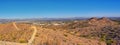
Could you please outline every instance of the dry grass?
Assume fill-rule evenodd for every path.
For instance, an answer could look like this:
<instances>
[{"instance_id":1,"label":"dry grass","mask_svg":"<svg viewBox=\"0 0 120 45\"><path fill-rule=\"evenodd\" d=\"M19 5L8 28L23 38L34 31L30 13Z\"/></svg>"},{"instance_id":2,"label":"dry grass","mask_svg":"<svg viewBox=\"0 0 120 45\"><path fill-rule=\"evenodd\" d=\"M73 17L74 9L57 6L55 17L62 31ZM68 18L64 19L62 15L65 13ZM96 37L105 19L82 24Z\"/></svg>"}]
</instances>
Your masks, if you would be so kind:
<instances>
[{"instance_id":1,"label":"dry grass","mask_svg":"<svg viewBox=\"0 0 120 45\"><path fill-rule=\"evenodd\" d=\"M0 24L0 39L1 41L5 41L18 42L23 43L28 42L29 38L30 40L30 34L31 36L33 31L30 29L29 30L29 26L25 24L15 24L19 27L17 28L20 28L20 30L16 30L14 26L13 27L12 23L8 23L10 24ZM28 28L28 29L27 30L27 28Z\"/></svg>"}]
</instances>

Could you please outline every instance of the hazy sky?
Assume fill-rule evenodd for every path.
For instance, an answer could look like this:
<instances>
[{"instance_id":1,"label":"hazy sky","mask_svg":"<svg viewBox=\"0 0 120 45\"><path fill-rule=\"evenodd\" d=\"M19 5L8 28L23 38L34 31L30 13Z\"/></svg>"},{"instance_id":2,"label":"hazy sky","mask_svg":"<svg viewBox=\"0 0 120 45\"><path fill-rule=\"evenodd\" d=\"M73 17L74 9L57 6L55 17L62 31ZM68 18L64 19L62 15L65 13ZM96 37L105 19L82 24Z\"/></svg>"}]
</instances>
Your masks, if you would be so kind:
<instances>
[{"instance_id":1,"label":"hazy sky","mask_svg":"<svg viewBox=\"0 0 120 45\"><path fill-rule=\"evenodd\" d=\"M118 0L0 0L0 18L40 18L38 17L43 18L47 17L50 18L58 18L73 17L95 17L93 16L100 17L104 16L111 17L120 17L120 1Z\"/></svg>"}]
</instances>

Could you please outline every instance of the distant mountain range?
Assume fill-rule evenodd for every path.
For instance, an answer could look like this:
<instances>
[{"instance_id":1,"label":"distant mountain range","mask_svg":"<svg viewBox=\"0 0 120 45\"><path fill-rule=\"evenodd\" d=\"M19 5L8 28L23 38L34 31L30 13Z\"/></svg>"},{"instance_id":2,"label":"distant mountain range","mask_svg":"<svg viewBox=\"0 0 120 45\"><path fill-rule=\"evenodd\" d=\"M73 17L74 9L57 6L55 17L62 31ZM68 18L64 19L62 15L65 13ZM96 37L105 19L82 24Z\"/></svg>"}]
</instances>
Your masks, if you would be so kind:
<instances>
[{"instance_id":1,"label":"distant mountain range","mask_svg":"<svg viewBox=\"0 0 120 45\"><path fill-rule=\"evenodd\" d=\"M35 18L23 19L0 19L0 22L3 23L7 22L20 21L24 22L25 20L25 22L28 21L28 22L31 21L60 21L73 20L85 20L90 18L88 17L72 17L70 18ZM120 21L120 17L108 17L108 18L113 20Z\"/></svg>"}]
</instances>

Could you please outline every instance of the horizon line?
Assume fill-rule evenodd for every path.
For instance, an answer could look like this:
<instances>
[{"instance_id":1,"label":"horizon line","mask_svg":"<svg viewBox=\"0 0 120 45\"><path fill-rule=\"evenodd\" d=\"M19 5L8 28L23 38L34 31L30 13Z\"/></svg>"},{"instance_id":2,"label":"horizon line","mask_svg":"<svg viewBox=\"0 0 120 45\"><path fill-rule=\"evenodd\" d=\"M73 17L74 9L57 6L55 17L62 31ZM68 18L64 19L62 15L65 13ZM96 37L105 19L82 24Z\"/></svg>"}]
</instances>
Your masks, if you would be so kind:
<instances>
[{"instance_id":1,"label":"horizon line","mask_svg":"<svg viewBox=\"0 0 120 45\"><path fill-rule=\"evenodd\" d=\"M120 17L120 16L109 16L111 17L105 16L96 16L84 17L79 17L81 16L77 17L78 16L74 17L33 17L27 18L29 17L19 18L1 18L0 16L0 19L36 19L41 18L42 19L47 18L45 19L49 18L47 19L51 18L55 19L66 18L90 18L95 17L100 18L105 17L109 18L116 17L116 18Z\"/></svg>"}]
</instances>

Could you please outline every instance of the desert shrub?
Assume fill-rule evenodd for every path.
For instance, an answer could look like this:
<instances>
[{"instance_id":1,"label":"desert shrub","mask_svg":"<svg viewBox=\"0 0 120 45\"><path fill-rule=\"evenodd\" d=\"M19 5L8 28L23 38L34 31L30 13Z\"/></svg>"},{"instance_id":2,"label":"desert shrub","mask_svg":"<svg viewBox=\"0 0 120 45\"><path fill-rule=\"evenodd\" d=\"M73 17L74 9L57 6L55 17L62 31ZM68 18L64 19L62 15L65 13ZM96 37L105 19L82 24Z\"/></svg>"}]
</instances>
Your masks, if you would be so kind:
<instances>
[{"instance_id":1,"label":"desert shrub","mask_svg":"<svg viewBox=\"0 0 120 45\"><path fill-rule=\"evenodd\" d=\"M102 34L100 39L101 41L105 41L106 39L106 35L104 34Z\"/></svg>"},{"instance_id":2,"label":"desert shrub","mask_svg":"<svg viewBox=\"0 0 120 45\"><path fill-rule=\"evenodd\" d=\"M0 39L1 41L2 37L0 34Z\"/></svg>"},{"instance_id":3,"label":"desert shrub","mask_svg":"<svg viewBox=\"0 0 120 45\"><path fill-rule=\"evenodd\" d=\"M40 36L38 35L38 34L34 36L36 37Z\"/></svg>"},{"instance_id":4,"label":"desert shrub","mask_svg":"<svg viewBox=\"0 0 120 45\"><path fill-rule=\"evenodd\" d=\"M66 42L66 40L62 40L65 42Z\"/></svg>"},{"instance_id":5,"label":"desert shrub","mask_svg":"<svg viewBox=\"0 0 120 45\"><path fill-rule=\"evenodd\" d=\"M89 38L93 38L92 37L91 35L81 35L79 37Z\"/></svg>"},{"instance_id":6,"label":"desert shrub","mask_svg":"<svg viewBox=\"0 0 120 45\"><path fill-rule=\"evenodd\" d=\"M26 43L28 42L24 40L26 39L19 39L19 42L22 43Z\"/></svg>"},{"instance_id":7,"label":"desert shrub","mask_svg":"<svg viewBox=\"0 0 120 45\"><path fill-rule=\"evenodd\" d=\"M78 37L87 37L87 35L81 35Z\"/></svg>"},{"instance_id":8,"label":"desert shrub","mask_svg":"<svg viewBox=\"0 0 120 45\"><path fill-rule=\"evenodd\" d=\"M107 45L111 45L113 42L113 40L111 39L107 40L106 41Z\"/></svg>"},{"instance_id":9,"label":"desert shrub","mask_svg":"<svg viewBox=\"0 0 120 45\"><path fill-rule=\"evenodd\" d=\"M77 45L83 45L79 43L78 43Z\"/></svg>"},{"instance_id":10,"label":"desert shrub","mask_svg":"<svg viewBox=\"0 0 120 45\"><path fill-rule=\"evenodd\" d=\"M16 40L16 38L14 37L11 38L14 40Z\"/></svg>"},{"instance_id":11,"label":"desert shrub","mask_svg":"<svg viewBox=\"0 0 120 45\"><path fill-rule=\"evenodd\" d=\"M69 35L65 34L63 35L66 37Z\"/></svg>"}]
</instances>

